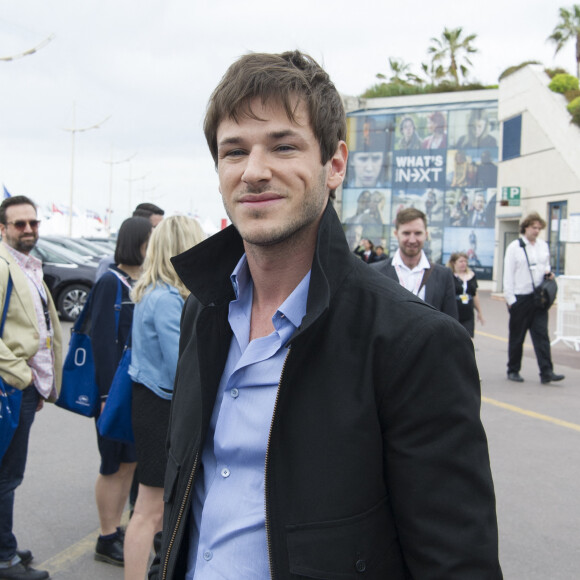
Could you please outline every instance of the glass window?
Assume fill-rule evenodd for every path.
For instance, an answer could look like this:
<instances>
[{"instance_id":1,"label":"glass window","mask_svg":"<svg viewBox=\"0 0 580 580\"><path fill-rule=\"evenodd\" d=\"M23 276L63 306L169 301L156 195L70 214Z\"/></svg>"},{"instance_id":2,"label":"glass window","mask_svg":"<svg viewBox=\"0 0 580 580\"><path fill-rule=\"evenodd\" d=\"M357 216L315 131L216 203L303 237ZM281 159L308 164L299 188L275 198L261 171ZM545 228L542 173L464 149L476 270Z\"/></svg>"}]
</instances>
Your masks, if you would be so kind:
<instances>
[{"instance_id":1,"label":"glass window","mask_svg":"<svg viewBox=\"0 0 580 580\"><path fill-rule=\"evenodd\" d=\"M502 160L507 160L519 157L520 156L521 140L521 129L522 119L521 114L511 119L504 121L503 126Z\"/></svg>"}]
</instances>

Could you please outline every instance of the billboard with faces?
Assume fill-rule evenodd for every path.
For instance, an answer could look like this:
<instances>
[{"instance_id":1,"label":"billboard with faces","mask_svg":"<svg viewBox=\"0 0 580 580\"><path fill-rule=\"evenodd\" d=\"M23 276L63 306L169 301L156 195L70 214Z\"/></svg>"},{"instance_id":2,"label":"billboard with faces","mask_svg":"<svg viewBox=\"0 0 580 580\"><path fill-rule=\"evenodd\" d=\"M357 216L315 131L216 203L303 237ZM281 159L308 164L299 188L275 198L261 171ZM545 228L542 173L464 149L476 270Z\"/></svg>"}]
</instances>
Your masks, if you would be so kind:
<instances>
[{"instance_id":1,"label":"billboard with faces","mask_svg":"<svg viewBox=\"0 0 580 580\"><path fill-rule=\"evenodd\" d=\"M480 279L492 279L493 252L486 251L490 240L494 240L499 130L496 105L486 102L399 108L395 111L387 109L350 113L347 117L347 142L349 149L349 161L342 196L342 221L350 247L354 249L362 237L369 239L376 245L382 245L391 256L398 246L393 233L396 214L404 207L416 207L428 215L429 239L423 250L433 262L445 263L452 252L466 249L465 232L452 232L456 228L470 228L467 240L473 228L481 250L469 250L478 257L472 261Z\"/></svg>"}]
</instances>

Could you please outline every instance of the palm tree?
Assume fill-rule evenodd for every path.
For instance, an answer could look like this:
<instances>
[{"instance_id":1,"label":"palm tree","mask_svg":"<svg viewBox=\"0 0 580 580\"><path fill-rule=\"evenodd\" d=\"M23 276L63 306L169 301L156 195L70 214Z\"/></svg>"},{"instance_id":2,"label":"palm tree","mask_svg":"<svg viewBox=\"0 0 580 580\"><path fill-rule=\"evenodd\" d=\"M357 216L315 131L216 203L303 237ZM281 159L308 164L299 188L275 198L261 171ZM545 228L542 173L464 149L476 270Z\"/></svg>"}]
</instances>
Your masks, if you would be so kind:
<instances>
[{"instance_id":1,"label":"palm tree","mask_svg":"<svg viewBox=\"0 0 580 580\"><path fill-rule=\"evenodd\" d=\"M476 38L477 34L472 34L462 38L462 28L448 29L446 26L440 38L430 38L432 44L428 49L428 53L433 55L432 58L433 70L442 61L447 61L450 63L444 68L445 74L449 75L453 80L455 85L459 85L459 74L464 78L468 75L468 67L465 65L473 66L468 56L479 51L471 45Z\"/></svg>"},{"instance_id":2,"label":"palm tree","mask_svg":"<svg viewBox=\"0 0 580 580\"><path fill-rule=\"evenodd\" d=\"M569 40L575 39L576 43L576 67L577 77L580 78L580 5L573 5L572 9L560 8L559 11L560 21L554 29L548 40L554 42L556 46L555 55L559 52Z\"/></svg>"},{"instance_id":3,"label":"palm tree","mask_svg":"<svg viewBox=\"0 0 580 580\"><path fill-rule=\"evenodd\" d=\"M388 60L391 74L391 76L388 80L389 83L408 86L412 84L421 84L421 79L411 72L411 65L403 60L404 59L390 57ZM382 80L387 80L387 76L379 72L376 77Z\"/></svg>"}]
</instances>

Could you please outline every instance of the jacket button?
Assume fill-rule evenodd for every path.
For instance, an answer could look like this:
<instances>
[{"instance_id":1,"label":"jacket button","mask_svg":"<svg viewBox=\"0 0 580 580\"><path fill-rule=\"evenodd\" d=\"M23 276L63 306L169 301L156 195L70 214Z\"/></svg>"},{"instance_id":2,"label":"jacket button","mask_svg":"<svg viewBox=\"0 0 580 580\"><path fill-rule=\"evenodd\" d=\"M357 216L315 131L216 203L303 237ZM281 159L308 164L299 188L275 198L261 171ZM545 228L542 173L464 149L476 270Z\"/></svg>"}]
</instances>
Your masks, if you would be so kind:
<instances>
[{"instance_id":1,"label":"jacket button","mask_svg":"<svg viewBox=\"0 0 580 580\"><path fill-rule=\"evenodd\" d=\"M355 567L357 572L365 572L366 568L366 561L361 559L356 562Z\"/></svg>"}]
</instances>

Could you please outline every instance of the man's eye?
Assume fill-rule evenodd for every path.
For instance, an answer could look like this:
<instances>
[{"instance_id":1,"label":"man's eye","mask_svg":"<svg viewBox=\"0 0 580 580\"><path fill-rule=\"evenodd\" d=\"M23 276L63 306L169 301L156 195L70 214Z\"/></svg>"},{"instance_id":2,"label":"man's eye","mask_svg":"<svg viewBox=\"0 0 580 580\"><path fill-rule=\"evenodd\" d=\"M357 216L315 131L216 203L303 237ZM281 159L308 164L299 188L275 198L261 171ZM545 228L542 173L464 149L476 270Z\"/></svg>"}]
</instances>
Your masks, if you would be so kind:
<instances>
[{"instance_id":1,"label":"man's eye","mask_svg":"<svg viewBox=\"0 0 580 580\"><path fill-rule=\"evenodd\" d=\"M276 147L276 151L286 152L287 151L293 151L296 149L292 146L288 145L280 145Z\"/></svg>"},{"instance_id":2,"label":"man's eye","mask_svg":"<svg viewBox=\"0 0 580 580\"><path fill-rule=\"evenodd\" d=\"M235 157L244 155L245 153L243 150L239 149L235 149L228 151L224 152L223 157Z\"/></svg>"}]
</instances>

